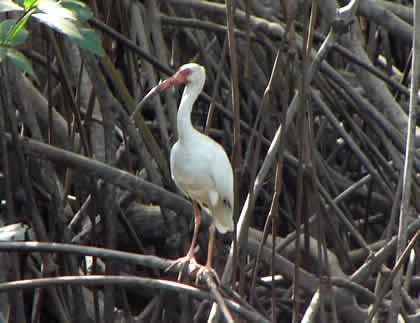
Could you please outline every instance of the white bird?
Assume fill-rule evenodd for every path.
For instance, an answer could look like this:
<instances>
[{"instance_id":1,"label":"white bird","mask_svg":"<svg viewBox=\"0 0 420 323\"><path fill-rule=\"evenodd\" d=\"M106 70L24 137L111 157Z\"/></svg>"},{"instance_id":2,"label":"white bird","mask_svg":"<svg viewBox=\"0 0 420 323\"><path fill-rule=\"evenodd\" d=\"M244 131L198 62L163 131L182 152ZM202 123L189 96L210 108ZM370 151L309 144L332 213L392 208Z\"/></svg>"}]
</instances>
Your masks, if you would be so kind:
<instances>
[{"instance_id":1,"label":"white bird","mask_svg":"<svg viewBox=\"0 0 420 323\"><path fill-rule=\"evenodd\" d=\"M212 254L215 236L215 228L222 233L233 230L233 171L228 157L223 147L211 138L201 133L194 128L191 122L191 113L194 103L204 87L206 75L204 67L194 63L182 65L173 76L156 86L142 101L171 86L178 84L184 84L185 86L177 116L177 122L178 140L171 150L170 161L171 174L174 181L184 194L191 199L194 207L194 230L192 242L186 256L178 259L175 264L181 263L186 264L193 261L196 265L194 252L201 220L201 214L197 203L209 209L213 219L209 229L210 237L208 248L207 269L212 268Z\"/></svg>"}]
</instances>

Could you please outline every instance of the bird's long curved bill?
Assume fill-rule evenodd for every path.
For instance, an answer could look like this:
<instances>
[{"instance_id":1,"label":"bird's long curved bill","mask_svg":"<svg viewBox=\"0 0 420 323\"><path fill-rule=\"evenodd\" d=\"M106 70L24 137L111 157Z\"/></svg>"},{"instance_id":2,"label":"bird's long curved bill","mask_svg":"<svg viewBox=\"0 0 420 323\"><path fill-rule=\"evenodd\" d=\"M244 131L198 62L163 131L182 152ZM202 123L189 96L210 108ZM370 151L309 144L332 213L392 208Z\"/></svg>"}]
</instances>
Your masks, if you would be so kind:
<instances>
[{"instance_id":1,"label":"bird's long curved bill","mask_svg":"<svg viewBox=\"0 0 420 323\"><path fill-rule=\"evenodd\" d=\"M131 114L131 118L133 118L137 113L141 111L145 104L158 94L169 87L178 83L177 79L173 77L170 77L159 84L150 90L139 103L136 107L135 111Z\"/></svg>"}]
</instances>

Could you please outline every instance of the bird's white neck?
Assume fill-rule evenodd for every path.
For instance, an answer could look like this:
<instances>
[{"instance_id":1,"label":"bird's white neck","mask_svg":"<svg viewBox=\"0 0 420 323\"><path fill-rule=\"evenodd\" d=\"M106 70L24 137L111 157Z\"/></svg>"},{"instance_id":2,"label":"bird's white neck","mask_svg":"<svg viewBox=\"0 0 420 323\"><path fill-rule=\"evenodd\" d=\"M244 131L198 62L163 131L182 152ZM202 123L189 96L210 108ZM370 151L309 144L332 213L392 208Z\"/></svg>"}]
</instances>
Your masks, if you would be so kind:
<instances>
[{"instance_id":1,"label":"bird's white neck","mask_svg":"<svg viewBox=\"0 0 420 323\"><path fill-rule=\"evenodd\" d=\"M191 120L191 113L194 103L201 92L204 85L205 80L204 78L198 82L189 83L185 86L181 101L179 110L177 116L178 141L183 142L191 138L193 138L195 133L197 132L192 125Z\"/></svg>"}]
</instances>

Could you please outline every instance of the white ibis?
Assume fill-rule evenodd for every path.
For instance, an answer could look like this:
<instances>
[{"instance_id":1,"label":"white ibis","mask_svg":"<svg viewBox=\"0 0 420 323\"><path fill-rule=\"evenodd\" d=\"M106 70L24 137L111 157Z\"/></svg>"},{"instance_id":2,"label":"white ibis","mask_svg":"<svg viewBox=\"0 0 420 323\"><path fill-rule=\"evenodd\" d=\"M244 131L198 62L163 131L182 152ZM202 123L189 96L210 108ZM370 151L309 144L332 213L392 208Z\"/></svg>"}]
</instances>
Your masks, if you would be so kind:
<instances>
[{"instance_id":1,"label":"white ibis","mask_svg":"<svg viewBox=\"0 0 420 323\"><path fill-rule=\"evenodd\" d=\"M194 63L190 63L180 67L178 71L171 77L152 89L142 102L168 87L178 84L184 84L185 86L177 116L177 122L178 140L172 148L170 156L170 165L172 178L181 191L192 200L194 211L194 231L191 245L185 257L179 258L175 263L184 265L192 262L196 264L194 252L201 220L201 213L198 205L208 207L212 216L212 223L209 230L210 234L207 263L203 269L212 269L212 254L215 237L215 228L222 233L233 230L233 173L229 159L223 147L211 138L201 133L194 128L191 122L191 113L193 105L203 88L206 76L204 67ZM182 272L181 268L179 280Z\"/></svg>"}]
</instances>

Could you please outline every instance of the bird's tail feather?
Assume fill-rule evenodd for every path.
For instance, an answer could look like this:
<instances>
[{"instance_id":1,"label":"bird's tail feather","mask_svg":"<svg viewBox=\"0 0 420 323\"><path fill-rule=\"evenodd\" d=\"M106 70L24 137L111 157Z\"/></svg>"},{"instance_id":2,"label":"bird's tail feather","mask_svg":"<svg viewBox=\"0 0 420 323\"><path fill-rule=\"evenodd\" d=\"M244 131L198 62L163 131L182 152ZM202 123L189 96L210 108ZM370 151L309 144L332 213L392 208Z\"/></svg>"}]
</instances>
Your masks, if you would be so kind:
<instances>
[{"instance_id":1,"label":"bird's tail feather","mask_svg":"<svg viewBox=\"0 0 420 323\"><path fill-rule=\"evenodd\" d=\"M214 214L215 224L217 229L220 233L224 233L228 231L233 231L234 226L233 221L233 213L232 209L227 207L222 203L218 203L215 209L214 210Z\"/></svg>"}]
</instances>

